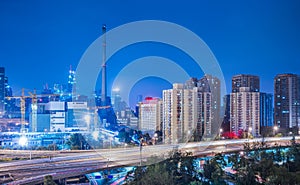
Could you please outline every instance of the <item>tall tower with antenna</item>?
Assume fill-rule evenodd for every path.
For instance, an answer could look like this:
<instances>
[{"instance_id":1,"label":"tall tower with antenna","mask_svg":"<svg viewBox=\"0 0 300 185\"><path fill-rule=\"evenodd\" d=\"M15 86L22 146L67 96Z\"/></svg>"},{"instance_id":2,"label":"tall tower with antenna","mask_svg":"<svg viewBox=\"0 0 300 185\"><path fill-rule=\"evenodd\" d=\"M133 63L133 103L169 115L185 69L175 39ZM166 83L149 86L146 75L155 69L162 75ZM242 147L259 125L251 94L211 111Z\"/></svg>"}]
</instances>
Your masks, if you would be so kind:
<instances>
[{"instance_id":1,"label":"tall tower with antenna","mask_svg":"<svg viewBox=\"0 0 300 185\"><path fill-rule=\"evenodd\" d=\"M106 26L107 25L103 24L102 29L102 38L103 36L102 45L102 70L102 77L101 96L101 100L100 102L96 101L96 105L101 107L101 109L98 109L98 112L101 120L104 125L103 126L108 128L111 129L115 129L117 123L115 114L111 104L111 99L107 95L106 67Z\"/></svg>"},{"instance_id":2,"label":"tall tower with antenna","mask_svg":"<svg viewBox=\"0 0 300 185\"><path fill-rule=\"evenodd\" d=\"M102 65L102 81L101 98L101 102L102 106L106 106L107 104L106 97L107 99L107 93L106 76L106 26L104 23L102 27L103 41L103 47L102 45L103 50Z\"/></svg>"}]
</instances>

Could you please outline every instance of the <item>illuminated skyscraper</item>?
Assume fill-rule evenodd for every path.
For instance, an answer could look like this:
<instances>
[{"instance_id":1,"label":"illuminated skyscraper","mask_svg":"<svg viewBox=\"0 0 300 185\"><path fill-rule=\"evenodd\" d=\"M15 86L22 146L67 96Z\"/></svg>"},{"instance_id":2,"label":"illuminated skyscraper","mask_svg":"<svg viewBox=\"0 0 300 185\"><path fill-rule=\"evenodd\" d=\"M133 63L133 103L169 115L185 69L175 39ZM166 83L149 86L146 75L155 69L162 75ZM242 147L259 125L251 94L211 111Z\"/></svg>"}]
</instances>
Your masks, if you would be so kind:
<instances>
[{"instance_id":1,"label":"illuminated skyscraper","mask_svg":"<svg viewBox=\"0 0 300 185\"><path fill-rule=\"evenodd\" d=\"M10 117L12 117L12 115L15 111L16 106L15 105L15 99L6 99L4 100L5 106L5 116ZM5 97L9 97L13 96L12 88L11 87L8 82L8 77L5 77Z\"/></svg>"},{"instance_id":2,"label":"illuminated skyscraper","mask_svg":"<svg viewBox=\"0 0 300 185\"><path fill-rule=\"evenodd\" d=\"M250 75L240 74L241 75L237 75L232 78L232 93L240 92L239 91L241 86L242 87L248 87L250 92L259 92L260 90L260 82L259 77L254 75Z\"/></svg>"},{"instance_id":3,"label":"illuminated skyscraper","mask_svg":"<svg viewBox=\"0 0 300 185\"><path fill-rule=\"evenodd\" d=\"M70 66L69 74L68 78L68 82L67 93L69 93L71 95L73 91L73 87L75 90L74 86L76 85L76 81L75 72L76 71L72 70L72 66Z\"/></svg>"},{"instance_id":4,"label":"illuminated skyscraper","mask_svg":"<svg viewBox=\"0 0 300 185\"><path fill-rule=\"evenodd\" d=\"M0 67L0 117L2 117L4 113L5 109L4 105L5 101L5 69L4 67Z\"/></svg>"},{"instance_id":5,"label":"illuminated skyscraper","mask_svg":"<svg viewBox=\"0 0 300 185\"><path fill-rule=\"evenodd\" d=\"M251 75L237 75L232 78L232 92L230 95L230 131L238 135L244 132L250 133L254 136L260 136L260 95L259 88L260 90L259 81L259 77Z\"/></svg>"},{"instance_id":6,"label":"illuminated skyscraper","mask_svg":"<svg viewBox=\"0 0 300 185\"><path fill-rule=\"evenodd\" d=\"M221 129L222 127L223 132L229 132L230 130L230 93L229 95L225 95L223 98L223 107L222 107L224 112L223 121L222 119L222 124Z\"/></svg>"},{"instance_id":7,"label":"illuminated skyscraper","mask_svg":"<svg viewBox=\"0 0 300 185\"><path fill-rule=\"evenodd\" d=\"M272 127L273 125L273 95L268 93L260 93L260 115L261 127Z\"/></svg>"},{"instance_id":8,"label":"illuminated skyscraper","mask_svg":"<svg viewBox=\"0 0 300 185\"><path fill-rule=\"evenodd\" d=\"M210 135L212 136L216 135L219 131L221 125L221 121L220 117L221 113L221 96L220 98L221 90L220 81L218 78L208 74L206 74L206 75L198 80L199 79L193 78L189 79L185 84L185 88L189 89L193 89L194 87L198 87L198 90L203 93L210 94L211 103L210 104L210 114L211 119L209 128L211 128L210 133L211 131Z\"/></svg>"},{"instance_id":9,"label":"illuminated skyscraper","mask_svg":"<svg viewBox=\"0 0 300 185\"><path fill-rule=\"evenodd\" d=\"M246 87L241 87L237 93L231 93L231 97L230 98L231 102L230 109L230 116L231 132L233 132L238 135L242 133L242 132L246 132L250 133L254 136L259 136L260 134L260 93L258 92L252 92Z\"/></svg>"},{"instance_id":10,"label":"illuminated skyscraper","mask_svg":"<svg viewBox=\"0 0 300 185\"><path fill-rule=\"evenodd\" d=\"M198 81L198 87L202 87L202 91L204 92L211 93L211 127L212 135L214 135L218 133L221 125L221 118L220 120L221 112L221 90L220 81L218 78L214 77L211 75L206 74L205 76Z\"/></svg>"},{"instance_id":11,"label":"illuminated skyscraper","mask_svg":"<svg viewBox=\"0 0 300 185\"><path fill-rule=\"evenodd\" d=\"M280 74L275 77L274 82L274 107L275 105L274 112L274 124L278 126L283 131L287 131L292 128L299 129L300 125L300 76L295 74Z\"/></svg>"},{"instance_id":12,"label":"illuminated skyscraper","mask_svg":"<svg viewBox=\"0 0 300 185\"><path fill-rule=\"evenodd\" d=\"M209 137L212 135L211 108L211 92L204 92L198 87L194 87L190 89L185 88L183 84L173 84L173 89L165 90L163 92L163 107L162 105L163 113L163 135L165 143L179 143L186 142L189 140L194 140L198 141L205 137Z\"/></svg>"},{"instance_id":13,"label":"illuminated skyscraper","mask_svg":"<svg viewBox=\"0 0 300 185\"><path fill-rule=\"evenodd\" d=\"M161 100L157 98L147 97L145 100L145 101L139 103L139 130L151 132L153 132L153 133L158 130L161 131L162 127L162 102Z\"/></svg>"}]
</instances>

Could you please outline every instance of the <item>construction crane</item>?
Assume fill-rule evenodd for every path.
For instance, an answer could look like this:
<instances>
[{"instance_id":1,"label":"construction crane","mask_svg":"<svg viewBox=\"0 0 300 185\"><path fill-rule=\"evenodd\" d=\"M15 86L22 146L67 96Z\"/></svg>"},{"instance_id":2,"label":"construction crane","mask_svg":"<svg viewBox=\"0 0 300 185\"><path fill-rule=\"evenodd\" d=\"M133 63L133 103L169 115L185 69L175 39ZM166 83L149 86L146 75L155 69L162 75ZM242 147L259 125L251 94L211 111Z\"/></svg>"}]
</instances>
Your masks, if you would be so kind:
<instances>
[{"instance_id":1,"label":"construction crane","mask_svg":"<svg viewBox=\"0 0 300 185\"><path fill-rule=\"evenodd\" d=\"M37 96L35 88L33 93L29 92L29 96L25 96L25 91L23 87L21 96L10 96L4 97L9 100L14 98L15 99L20 99L21 118L21 128L20 133L24 133L26 132L25 125L26 124L25 119L25 99L27 98L31 98L32 100L32 132L36 132L37 130L37 98L40 97L46 97L61 96L58 94L40 94L38 95Z\"/></svg>"}]
</instances>

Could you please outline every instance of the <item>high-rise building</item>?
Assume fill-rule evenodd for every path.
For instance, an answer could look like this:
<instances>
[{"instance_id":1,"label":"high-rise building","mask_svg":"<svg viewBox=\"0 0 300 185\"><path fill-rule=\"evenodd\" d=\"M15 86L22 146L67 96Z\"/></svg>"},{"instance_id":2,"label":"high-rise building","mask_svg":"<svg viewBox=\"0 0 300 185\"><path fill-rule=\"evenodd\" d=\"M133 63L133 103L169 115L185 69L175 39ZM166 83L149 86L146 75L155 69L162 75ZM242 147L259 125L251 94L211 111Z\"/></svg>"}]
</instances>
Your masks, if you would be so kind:
<instances>
[{"instance_id":1,"label":"high-rise building","mask_svg":"<svg viewBox=\"0 0 300 185\"><path fill-rule=\"evenodd\" d=\"M230 94L223 96L223 108L222 106L224 114L221 127L223 133L224 132L229 132L230 130Z\"/></svg>"},{"instance_id":2,"label":"high-rise building","mask_svg":"<svg viewBox=\"0 0 300 185\"><path fill-rule=\"evenodd\" d=\"M269 93L260 93L260 122L261 128L266 127L272 127L273 125L273 95Z\"/></svg>"},{"instance_id":3,"label":"high-rise building","mask_svg":"<svg viewBox=\"0 0 300 185\"><path fill-rule=\"evenodd\" d=\"M46 104L45 109L47 111L49 111L50 115L50 131L53 132L64 132L65 130L65 102L59 102L51 101Z\"/></svg>"},{"instance_id":4,"label":"high-rise building","mask_svg":"<svg viewBox=\"0 0 300 185\"><path fill-rule=\"evenodd\" d=\"M212 128L211 121L212 117L211 110L211 92L203 92L200 87L185 88L183 84L173 84L173 89L165 90L163 92L163 107L162 105L163 113L163 136L165 143L179 143L186 142L192 139L198 141L204 137L211 137L212 133Z\"/></svg>"},{"instance_id":5,"label":"high-rise building","mask_svg":"<svg viewBox=\"0 0 300 185\"><path fill-rule=\"evenodd\" d=\"M260 134L260 91L259 93L260 87L259 76L245 75L241 75L237 75L232 78L232 92L230 95L230 131L235 133L235 134L239 135L245 132L250 133L254 136L259 136Z\"/></svg>"},{"instance_id":6,"label":"high-rise building","mask_svg":"<svg viewBox=\"0 0 300 185\"><path fill-rule=\"evenodd\" d=\"M183 142L183 112L182 108L183 102L183 90L184 92L183 84L173 84L173 89L165 90L163 92L163 132L164 142L167 143L179 143Z\"/></svg>"},{"instance_id":7,"label":"high-rise building","mask_svg":"<svg viewBox=\"0 0 300 185\"><path fill-rule=\"evenodd\" d=\"M222 122L220 118L221 114L221 86L220 81L218 78L211 75L206 74L206 75L198 80L196 78L192 78L188 80L185 84L186 89L193 89L194 87L198 87L200 92L206 93L210 93L211 97L211 124L211 135L216 135L219 131Z\"/></svg>"},{"instance_id":8,"label":"high-rise building","mask_svg":"<svg viewBox=\"0 0 300 185\"><path fill-rule=\"evenodd\" d=\"M159 99L158 98L146 97L145 101L139 103L139 130L149 132L153 132L153 133L158 130L161 131L162 131L162 101Z\"/></svg>"},{"instance_id":9,"label":"high-rise building","mask_svg":"<svg viewBox=\"0 0 300 185\"><path fill-rule=\"evenodd\" d=\"M259 92L260 90L260 81L258 76L251 75L239 74L241 75L237 75L232 78L232 93L240 92L239 91L241 86L242 87L248 87L250 92Z\"/></svg>"},{"instance_id":10,"label":"high-rise building","mask_svg":"<svg viewBox=\"0 0 300 185\"><path fill-rule=\"evenodd\" d=\"M49 132L50 130L50 115L49 111L46 111L46 104L48 103L39 103L38 102L37 107L36 124L37 122L36 128L33 124L33 120L31 115L29 118L29 130L32 132Z\"/></svg>"},{"instance_id":11,"label":"high-rise building","mask_svg":"<svg viewBox=\"0 0 300 185\"><path fill-rule=\"evenodd\" d=\"M4 105L5 101L5 69L4 67L0 67L0 117L2 117L4 115L5 109Z\"/></svg>"},{"instance_id":12,"label":"high-rise building","mask_svg":"<svg viewBox=\"0 0 300 185\"><path fill-rule=\"evenodd\" d=\"M73 89L77 89L74 87L76 83L75 71L73 69L72 71L72 66L70 66L69 74L68 79L68 81L67 94L68 92L70 97L73 91Z\"/></svg>"},{"instance_id":13,"label":"high-rise building","mask_svg":"<svg viewBox=\"0 0 300 185\"><path fill-rule=\"evenodd\" d=\"M5 77L5 96L10 96L11 97L13 95L11 86L9 85L8 81L8 77Z\"/></svg>"},{"instance_id":14,"label":"high-rise building","mask_svg":"<svg viewBox=\"0 0 300 185\"><path fill-rule=\"evenodd\" d=\"M206 74L205 76L198 81L198 86L202 87L203 88L202 91L211 93L211 121L212 135L214 135L218 133L221 125L221 118L220 120L221 112L221 90L220 81L218 78L214 77L211 75Z\"/></svg>"},{"instance_id":15,"label":"high-rise building","mask_svg":"<svg viewBox=\"0 0 300 185\"><path fill-rule=\"evenodd\" d=\"M90 130L93 128L94 128L98 126L94 124L94 117L91 116L93 115L89 113L87 105L87 102L67 102L66 105L67 105L66 110L66 122L65 126L67 130L77 129L80 130Z\"/></svg>"},{"instance_id":16,"label":"high-rise building","mask_svg":"<svg viewBox=\"0 0 300 185\"><path fill-rule=\"evenodd\" d=\"M251 92L249 87L241 87L237 93L231 93L230 100L231 100L230 111L230 116L231 132L233 132L238 135L239 135L244 132L246 132L250 133L254 136L259 136L260 134L260 93L258 92Z\"/></svg>"},{"instance_id":17,"label":"high-rise building","mask_svg":"<svg viewBox=\"0 0 300 185\"><path fill-rule=\"evenodd\" d=\"M4 100L5 108L5 116L9 118L12 118L14 113L15 113L16 109L15 102L16 104L16 99L7 99L7 98ZM8 77L5 77L5 97L10 97L14 96L13 95L12 89L8 82Z\"/></svg>"},{"instance_id":18,"label":"high-rise building","mask_svg":"<svg viewBox=\"0 0 300 185\"><path fill-rule=\"evenodd\" d=\"M280 127L280 130L288 132L287 131L292 128L299 129L300 125L300 76L295 74L280 74L275 77L274 82L274 123L276 126Z\"/></svg>"}]
</instances>

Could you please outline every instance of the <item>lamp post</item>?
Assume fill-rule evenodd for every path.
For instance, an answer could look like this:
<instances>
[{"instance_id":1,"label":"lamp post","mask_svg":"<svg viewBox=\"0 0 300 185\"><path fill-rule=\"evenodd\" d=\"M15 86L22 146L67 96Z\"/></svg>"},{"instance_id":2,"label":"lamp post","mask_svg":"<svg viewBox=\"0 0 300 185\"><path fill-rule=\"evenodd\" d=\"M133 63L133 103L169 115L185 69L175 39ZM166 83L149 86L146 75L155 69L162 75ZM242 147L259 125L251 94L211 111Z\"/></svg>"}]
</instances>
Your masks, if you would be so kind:
<instances>
[{"instance_id":1,"label":"lamp post","mask_svg":"<svg viewBox=\"0 0 300 185\"><path fill-rule=\"evenodd\" d=\"M274 133L274 136L276 136L278 128L278 126L276 124L273 129Z\"/></svg>"},{"instance_id":2,"label":"lamp post","mask_svg":"<svg viewBox=\"0 0 300 185\"><path fill-rule=\"evenodd\" d=\"M109 150L109 156L111 155L112 139L112 137L109 137L109 141L110 145ZM110 159L108 156L108 160L107 167L108 168L110 160Z\"/></svg>"},{"instance_id":3,"label":"lamp post","mask_svg":"<svg viewBox=\"0 0 300 185\"><path fill-rule=\"evenodd\" d=\"M29 143L28 138L24 135L22 135L19 140L19 145L24 149L23 147L25 147L29 145ZM31 161L32 158L32 152L30 147L32 146L29 146L29 154L30 152L29 157Z\"/></svg>"},{"instance_id":4,"label":"lamp post","mask_svg":"<svg viewBox=\"0 0 300 185\"><path fill-rule=\"evenodd\" d=\"M158 138L158 134L156 132L154 135L154 143L156 146Z\"/></svg>"},{"instance_id":5,"label":"lamp post","mask_svg":"<svg viewBox=\"0 0 300 185\"><path fill-rule=\"evenodd\" d=\"M140 141L139 145L140 153L140 166L142 166L142 146L143 138L141 138Z\"/></svg>"},{"instance_id":6,"label":"lamp post","mask_svg":"<svg viewBox=\"0 0 300 185\"><path fill-rule=\"evenodd\" d=\"M252 127L249 127L248 130L248 139L251 133L252 135ZM249 133L250 133L250 134L249 135Z\"/></svg>"},{"instance_id":7,"label":"lamp post","mask_svg":"<svg viewBox=\"0 0 300 185\"><path fill-rule=\"evenodd\" d=\"M124 148L125 150L128 144L126 142L124 145Z\"/></svg>"}]
</instances>

